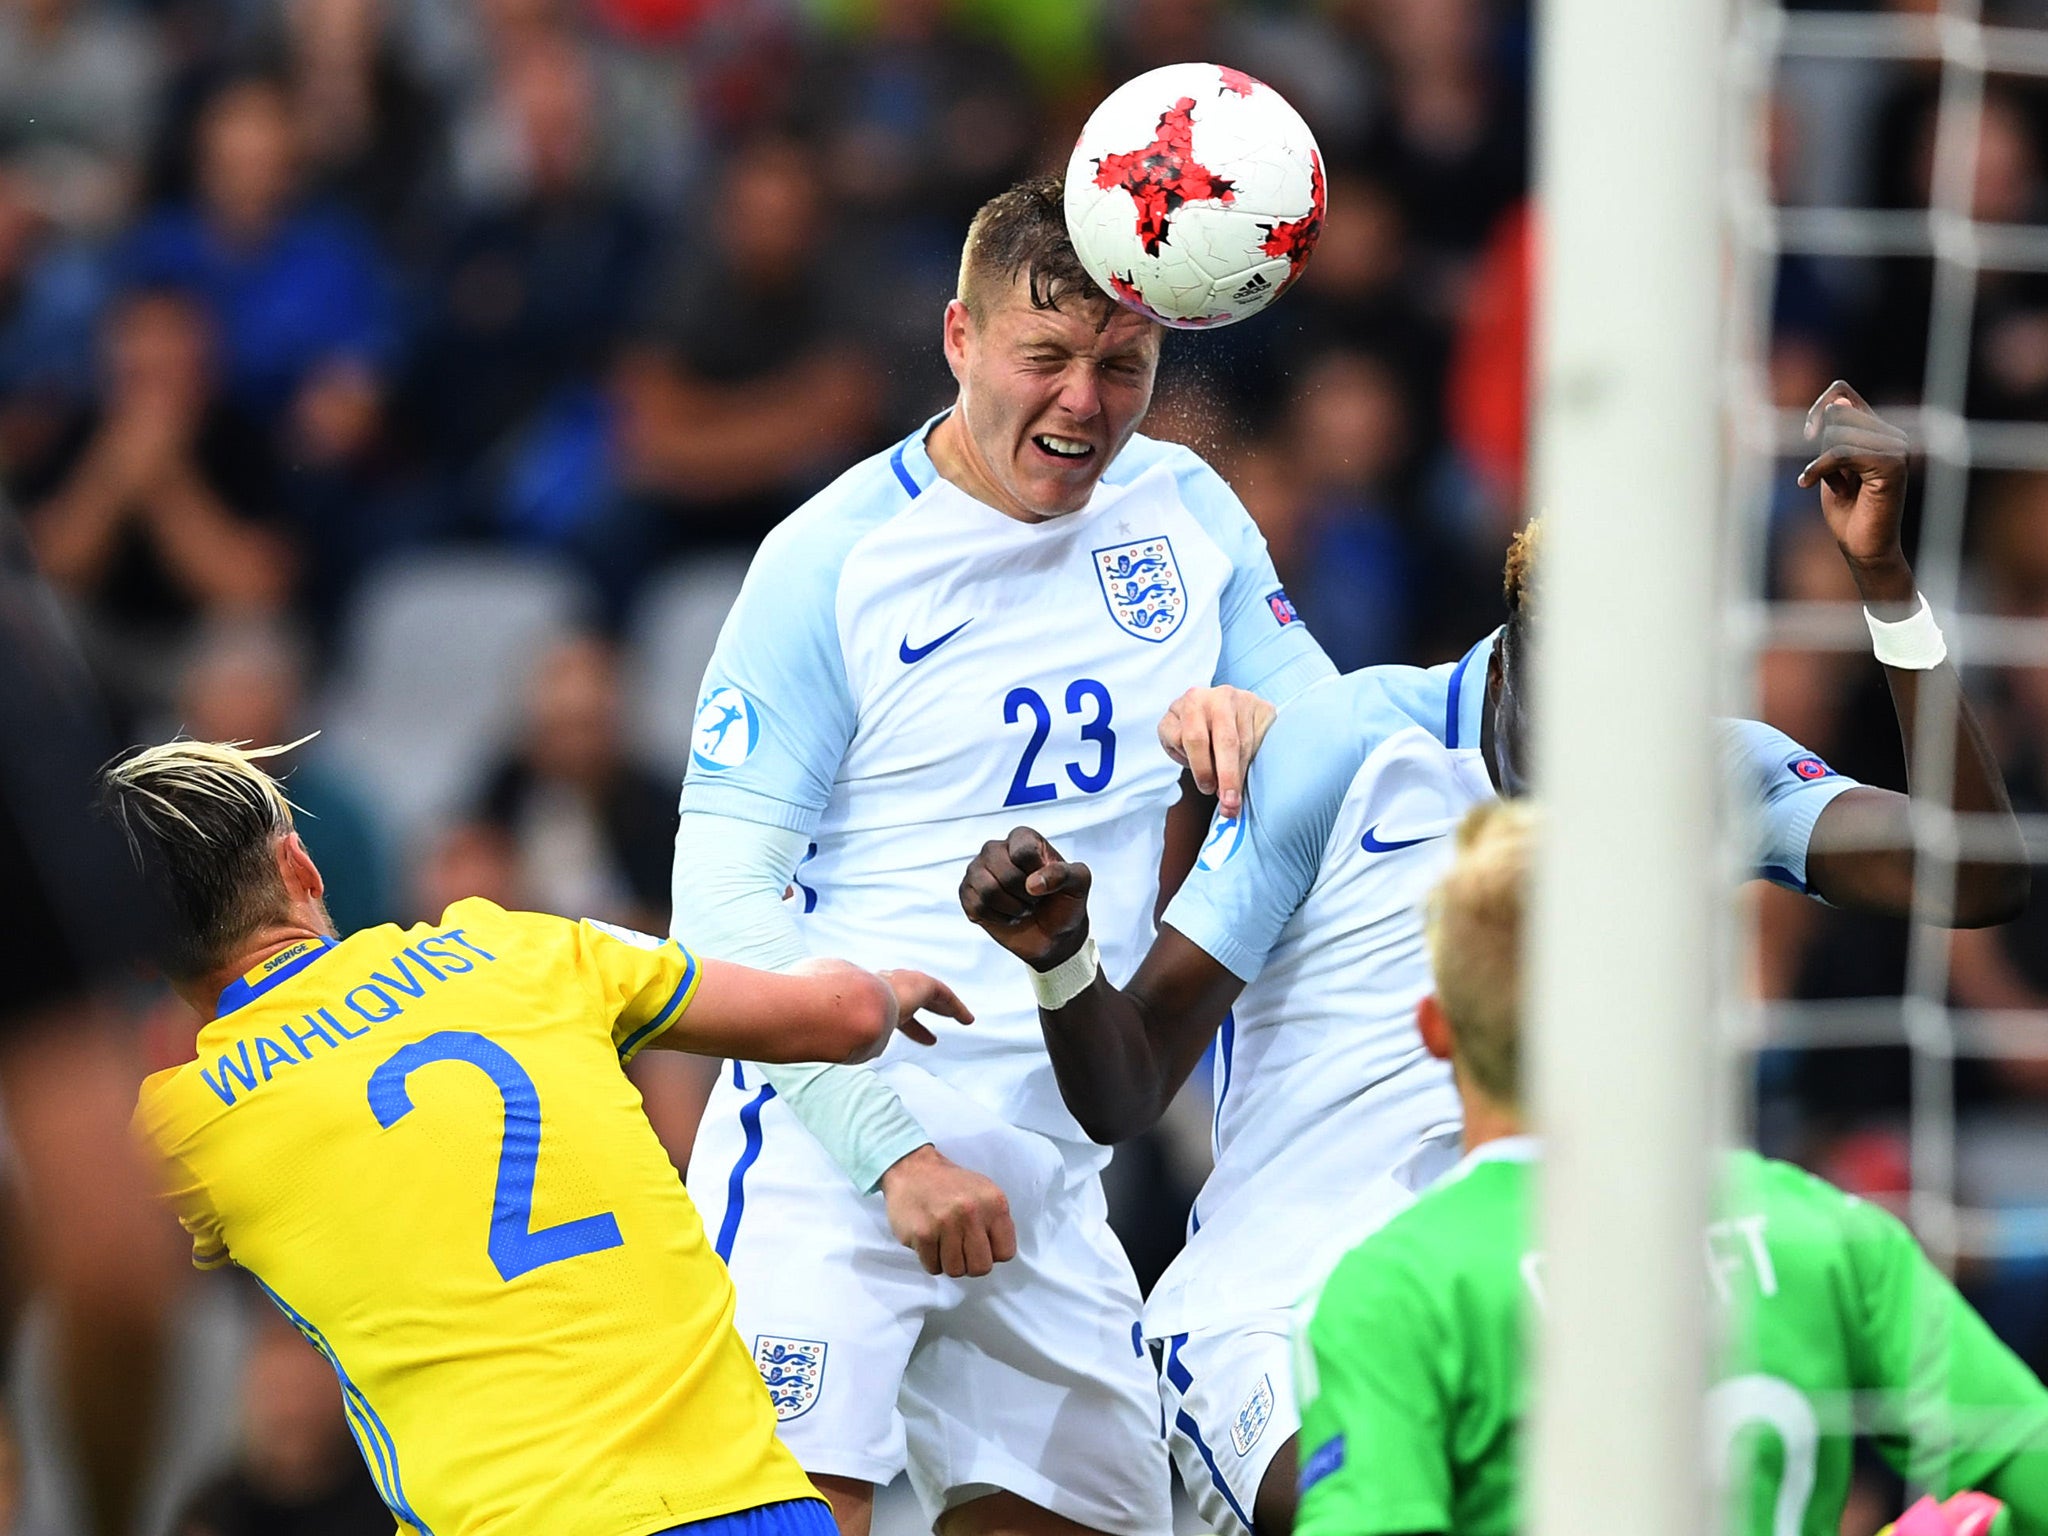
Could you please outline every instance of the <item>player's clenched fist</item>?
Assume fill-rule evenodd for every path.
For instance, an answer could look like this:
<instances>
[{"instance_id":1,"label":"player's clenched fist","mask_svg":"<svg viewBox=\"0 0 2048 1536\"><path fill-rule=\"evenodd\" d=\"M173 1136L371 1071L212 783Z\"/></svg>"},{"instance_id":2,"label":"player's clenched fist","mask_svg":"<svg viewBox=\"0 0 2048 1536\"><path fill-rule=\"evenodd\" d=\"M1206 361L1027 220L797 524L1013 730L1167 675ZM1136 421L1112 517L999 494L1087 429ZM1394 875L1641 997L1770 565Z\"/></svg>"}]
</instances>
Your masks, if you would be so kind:
<instances>
[{"instance_id":1,"label":"player's clenched fist","mask_svg":"<svg viewBox=\"0 0 2048 1536\"><path fill-rule=\"evenodd\" d=\"M1016 1236L1007 1198L995 1181L950 1161L933 1146L926 1145L897 1160L880 1180L892 1233L900 1243L916 1252L926 1272L957 1277L980 1277L1016 1254Z\"/></svg>"},{"instance_id":2,"label":"player's clenched fist","mask_svg":"<svg viewBox=\"0 0 2048 1536\"><path fill-rule=\"evenodd\" d=\"M1900 534L1908 472L1909 439L1903 431L1879 418L1852 386L1838 379L1824 391L1807 413L1804 435L1819 451L1797 480L1802 489L1819 485L1824 515L1845 556L1855 565L1900 558Z\"/></svg>"},{"instance_id":3,"label":"player's clenched fist","mask_svg":"<svg viewBox=\"0 0 2048 1536\"><path fill-rule=\"evenodd\" d=\"M959 890L966 916L1035 970L1048 971L1076 954L1088 936L1087 898L1092 876L1086 864L1065 862L1041 834L1027 827L1019 827L1004 840L987 842L968 867Z\"/></svg>"}]
</instances>

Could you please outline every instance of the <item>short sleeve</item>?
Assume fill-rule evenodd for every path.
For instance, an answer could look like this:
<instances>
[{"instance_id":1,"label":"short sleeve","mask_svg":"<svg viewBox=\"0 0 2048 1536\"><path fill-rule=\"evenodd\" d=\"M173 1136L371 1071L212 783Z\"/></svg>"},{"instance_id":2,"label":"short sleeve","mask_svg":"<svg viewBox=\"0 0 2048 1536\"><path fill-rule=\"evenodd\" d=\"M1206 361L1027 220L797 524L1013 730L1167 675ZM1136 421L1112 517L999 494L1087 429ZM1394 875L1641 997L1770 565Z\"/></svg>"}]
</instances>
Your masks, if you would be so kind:
<instances>
[{"instance_id":1,"label":"short sleeve","mask_svg":"<svg viewBox=\"0 0 2048 1536\"><path fill-rule=\"evenodd\" d=\"M1221 647L1214 683L1246 689L1276 704L1285 703L1310 685L1335 674L1335 667L1299 617L1278 578L1262 534L1236 494L1214 469L1188 449L1177 449L1171 458L1180 499L1233 563L1220 601Z\"/></svg>"},{"instance_id":2,"label":"short sleeve","mask_svg":"<svg viewBox=\"0 0 2048 1536\"><path fill-rule=\"evenodd\" d=\"M1444 1374L1443 1325L1415 1272L1370 1239L1343 1261L1329 1279L1308 1320L1298 1382L1302 1423L1298 1451L1297 1536L1361 1536L1450 1530L1452 1522L1451 1395Z\"/></svg>"},{"instance_id":3,"label":"short sleeve","mask_svg":"<svg viewBox=\"0 0 2048 1536\"><path fill-rule=\"evenodd\" d=\"M1215 816L1195 865L1161 918L1248 984L1255 980L1280 932L1313 887L1343 797L1365 754L1344 751L1342 745L1356 734L1344 680L1330 680L1281 710L1250 769L1243 809L1238 817Z\"/></svg>"},{"instance_id":4,"label":"short sleeve","mask_svg":"<svg viewBox=\"0 0 2048 1536\"><path fill-rule=\"evenodd\" d=\"M719 814L808 835L825 807L857 722L837 626L837 586L843 558L859 530L847 521L800 514L779 526L762 544L718 640L699 695L681 809Z\"/></svg>"},{"instance_id":5,"label":"short sleeve","mask_svg":"<svg viewBox=\"0 0 2048 1536\"><path fill-rule=\"evenodd\" d=\"M202 1270L221 1268L231 1262L231 1254L218 1217L206 1195L204 1183L186 1161L168 1150L170 1105L176 1071L155 1075L144 1083L133 1119L133 1133L156 1158L158 1194L171 1208L190 1241L192 1266Z\"/></svg>"},{"instance_id":6,"label":"short sleeve","mask_svg":"<svg viewBox=\"0 0 2048 1536\"><path fill-rule=\"evenodd\" d=\"M681 1019L695 993L702 972L696 957L678 942L586 918L578 926L588 960L597 975L610 1019L610 1035L623 1063Z\"/></svg>"},{"instance_id":7,"label":"short sleeve","mask_svg":"<svg viewBox=\"0 0 2048 1536\"><path fill-rule=\"evenodd\" d=\"M1866 1203L1839 1196L1844 1204L1844 1231L1856 1295L1858 1388L1871 1397L1880 1422L1894 1427L1878 1436L1879 1447L1904 1475L1944 1496L1970 1487L1998 1493L2002 1482L2037 1490L2048 1488L2048 1391L1930 1262L1911 1233L1894 1216ZM2048 1521L2048 1508L2017 1510L2025 1530Z\"/></svg>"},{"instance_id":8,"label":"short sleeve","mask_svg":"<svg viewBox=\"0 0 2048 1536\"><path fill-rule=\"evenodd\" d=\"M1739 788L1738 813L1745 816L1757 876L1802 894L1810 894L1806 873L1807 849L1820 812L1838 795L1859 783L1838 773L1817 755L1771 726L1751 720L1725 720L1720 723L1729 766Z\"/></svg>"}]
</instances>

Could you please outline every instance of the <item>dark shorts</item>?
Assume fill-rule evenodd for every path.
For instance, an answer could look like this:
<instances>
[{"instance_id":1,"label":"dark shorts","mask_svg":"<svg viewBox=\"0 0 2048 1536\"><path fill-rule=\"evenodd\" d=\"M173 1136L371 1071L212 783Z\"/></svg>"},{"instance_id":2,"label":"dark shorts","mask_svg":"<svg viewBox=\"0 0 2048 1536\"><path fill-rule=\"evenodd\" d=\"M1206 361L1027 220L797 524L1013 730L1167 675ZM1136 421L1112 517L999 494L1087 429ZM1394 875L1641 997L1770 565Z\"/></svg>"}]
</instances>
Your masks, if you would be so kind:
<instances>
[{"instance_id":1,"label":"dark shorts","mask_svg":"<svg viewBox=\"0 0 2048 1536\"><path fill-rule=\"evenodd\" d=\"M115 750L93 689L45 592L18 559L0 510L0 1032L89 993L133 977L155 931L148 900L118 828L95 808L97 770Z\"/></svg>"}]
</instances>

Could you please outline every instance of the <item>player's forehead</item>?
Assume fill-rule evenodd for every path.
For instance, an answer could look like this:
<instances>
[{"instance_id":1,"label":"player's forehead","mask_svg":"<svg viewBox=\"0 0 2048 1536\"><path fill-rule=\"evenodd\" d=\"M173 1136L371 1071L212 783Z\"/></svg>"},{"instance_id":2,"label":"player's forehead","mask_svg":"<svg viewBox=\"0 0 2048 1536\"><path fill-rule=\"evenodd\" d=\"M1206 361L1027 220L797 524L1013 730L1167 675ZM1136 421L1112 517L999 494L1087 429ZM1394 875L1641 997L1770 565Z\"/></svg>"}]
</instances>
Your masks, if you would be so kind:
<instances>
[{"instance_id":1,"label":"player's forehead","mask_svg":"<svg viewBox=\"0 0 2048 1536\"><path fill-rule=\"evenodd\" d=\"M1026 283L1021 278L999 299L989 316L987 330L999 346L1020 351L1053 351L1082 356L1142 355L1157 350L1159 326L1118 305L1113 307L1105 324L1103 304L1071 297L1051 308L1033 306Z\"/></svg>"}]
</instances>

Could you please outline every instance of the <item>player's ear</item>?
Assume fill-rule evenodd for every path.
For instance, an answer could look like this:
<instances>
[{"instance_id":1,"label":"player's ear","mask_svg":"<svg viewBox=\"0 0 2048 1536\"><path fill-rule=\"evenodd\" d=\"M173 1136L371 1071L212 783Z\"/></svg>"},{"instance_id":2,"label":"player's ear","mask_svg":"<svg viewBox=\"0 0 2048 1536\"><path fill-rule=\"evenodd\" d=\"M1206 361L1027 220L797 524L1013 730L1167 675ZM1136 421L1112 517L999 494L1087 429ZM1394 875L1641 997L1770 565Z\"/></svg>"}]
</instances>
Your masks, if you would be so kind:
<instances>
[{"instance_id":1,"label":"player's ear","mask_svg":"<svg viewBox=\"0 0 2048 1536\"><path fill-rule=\"evenodd\" d=\"M971 314L961 299L955 298L948 302L942 322L942 338L945 357L957 381L964 382L967 347L974 322Z\"/></svg>"},{"instance_id":2,"label":"player's ear","mask_svg":"<svg viewBox=\"0 0 2048 1536\"><path fill-rule=\"evenodd\" d=\"M1452 1053L1452 1041L1449 1021L1436 995L1428 994L1417 1003L1417 1025L1425 1048L1432 1057L1439 1060L1450 1060Z\"/></svg>"},{"instance_id":3,"label":"player's ear","mask_svg":"<svg viewBox=\"0 0 2048 1536\"><path fill-rule=\"evenodd\" d=\"M289 896L294 902L303 897L319 900L324 897L324 879L308 853L298 833L293 830L279 840L276 853L279 869Z\"/></svg>"}]
</instances>

